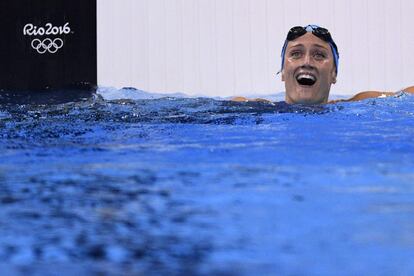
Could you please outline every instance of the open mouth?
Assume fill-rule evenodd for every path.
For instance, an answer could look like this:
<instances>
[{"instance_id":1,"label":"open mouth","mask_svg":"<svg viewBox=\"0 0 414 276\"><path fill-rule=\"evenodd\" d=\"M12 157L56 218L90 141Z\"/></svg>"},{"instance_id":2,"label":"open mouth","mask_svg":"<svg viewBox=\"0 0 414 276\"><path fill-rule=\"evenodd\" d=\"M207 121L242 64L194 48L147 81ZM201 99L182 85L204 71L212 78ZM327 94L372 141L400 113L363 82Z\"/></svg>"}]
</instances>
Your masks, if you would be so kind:
<instances>
[{"instance_id":1,"label":"open mouth","mask_svg":"<svg viewBox=\"0 0 414 276\"><path fill-rule=\"evenodd\" d=\"M315 76L311 74L307 73L299 73L296 78L297 82L301 85L308 86L313 86L316 82L317 80Z\"/></svg>"}]
</instances>

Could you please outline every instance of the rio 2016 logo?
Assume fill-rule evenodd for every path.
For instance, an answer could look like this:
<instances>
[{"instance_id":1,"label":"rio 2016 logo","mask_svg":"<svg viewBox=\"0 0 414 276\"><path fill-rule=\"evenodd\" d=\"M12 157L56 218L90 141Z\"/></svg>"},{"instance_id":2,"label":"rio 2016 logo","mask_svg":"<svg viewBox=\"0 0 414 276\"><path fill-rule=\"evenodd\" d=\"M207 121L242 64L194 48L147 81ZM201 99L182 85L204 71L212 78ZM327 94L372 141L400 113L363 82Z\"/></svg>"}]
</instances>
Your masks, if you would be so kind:
<instances>
[{"instance_id":1,"label":"rio 2016 logo","mask_svg":"<svg viewBox=\"0 0 414 276\"><path fill-rule=\"evenodd\" d=\"M35 26L34 24L30 23L26 24L23 28L23 35L31 37L32 36L50 36L67 35L71 33L71 29L68 22L61 26L55 26L51 23L46 23L44 27ZM58 50L64 46L64 40L60 38L53 38L55 39L47 38L42 39L38 38L34 38L31 43L31 47L35 50L40 54L51 53L49 54L54 54L58 52Z\"/></svg>"}]
</instances>

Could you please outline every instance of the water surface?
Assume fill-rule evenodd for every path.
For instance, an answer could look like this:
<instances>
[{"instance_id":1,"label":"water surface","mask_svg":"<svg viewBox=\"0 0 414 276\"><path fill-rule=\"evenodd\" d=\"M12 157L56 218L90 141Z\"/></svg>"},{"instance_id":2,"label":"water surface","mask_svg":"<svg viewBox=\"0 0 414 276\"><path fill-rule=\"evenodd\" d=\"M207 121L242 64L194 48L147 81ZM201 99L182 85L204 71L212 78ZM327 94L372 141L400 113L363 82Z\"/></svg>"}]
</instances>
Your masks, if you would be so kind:
<instances>
[{"instance_id":1,"label":"water surface","mask_svg":"<svg viewBox=\"0 0 414 276\"><path fill-rule=\"evenodd\" d=\"M55 105L4 105L0 107L0 244L0 270L19 275L51 275L55 272L70 274L90 274L104 272L110 274L142 273L250 275L254 274L301 275L413 275L414 248L414 97L402 94L397 97L365 100L361 102L311 107L260 103L236 103L205 98L176 98L104 100L98 98L80 102Z\"/></svg>"}]
</instances>

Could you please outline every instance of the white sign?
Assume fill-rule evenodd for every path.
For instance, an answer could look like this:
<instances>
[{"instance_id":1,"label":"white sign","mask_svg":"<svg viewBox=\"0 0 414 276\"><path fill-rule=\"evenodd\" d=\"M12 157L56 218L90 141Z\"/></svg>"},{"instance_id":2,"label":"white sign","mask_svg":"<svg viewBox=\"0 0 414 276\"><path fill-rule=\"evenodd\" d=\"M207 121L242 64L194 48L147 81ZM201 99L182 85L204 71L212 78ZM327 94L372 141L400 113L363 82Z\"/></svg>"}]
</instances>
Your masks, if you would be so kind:
<instances>
[{"instance_id":1,"label":"white sign","mask_svg":"<svg viewBox=\"0 0 414 276\"><path fill-rule=\"evenodd\" d=\"M31 23L26 24L23 28L23 35L31 37L32 36L42 37L45 36L56 36L67 35L71 33L71 29L68 21L62 26L55 26L51 23L46 23L45 26L36 26ZM34 38L31 43L31 47L35 50L40 54L48 53L53 54L57 53L59 49L61 49L64 45L64 40L61 38L52 38L47 37L45 38Z\"/></svg>"}]
</instances>

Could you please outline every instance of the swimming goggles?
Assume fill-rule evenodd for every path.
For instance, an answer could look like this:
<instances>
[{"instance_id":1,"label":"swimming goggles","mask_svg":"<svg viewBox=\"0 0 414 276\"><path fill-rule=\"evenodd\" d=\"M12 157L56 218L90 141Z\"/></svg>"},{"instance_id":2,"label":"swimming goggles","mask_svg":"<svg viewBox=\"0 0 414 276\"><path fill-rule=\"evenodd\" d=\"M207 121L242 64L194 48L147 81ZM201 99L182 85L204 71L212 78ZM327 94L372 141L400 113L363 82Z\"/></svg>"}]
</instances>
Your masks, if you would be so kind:
<instances>
[{"instance_id":1,"label":"swimming goggles","mask_svg":"<svg viewBox=\"0 0 414 276\"><path fill-rule=\"evenodd\" d=\"M286 49L289 41L294 40L302 36L308 32L310 32L314 35L328 43L330 46L333 54L336 70L337 73L338 71L339 55L337 46L332 37L329 31L325 28L315 25L308 25L304 27L298 26L292 27L289 31L283 47L281 56L282 60L281 72L283 69Z\"/></svg>"}]
</instances>

